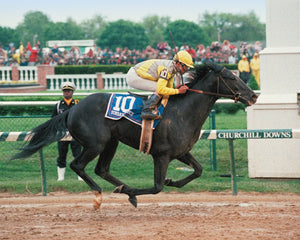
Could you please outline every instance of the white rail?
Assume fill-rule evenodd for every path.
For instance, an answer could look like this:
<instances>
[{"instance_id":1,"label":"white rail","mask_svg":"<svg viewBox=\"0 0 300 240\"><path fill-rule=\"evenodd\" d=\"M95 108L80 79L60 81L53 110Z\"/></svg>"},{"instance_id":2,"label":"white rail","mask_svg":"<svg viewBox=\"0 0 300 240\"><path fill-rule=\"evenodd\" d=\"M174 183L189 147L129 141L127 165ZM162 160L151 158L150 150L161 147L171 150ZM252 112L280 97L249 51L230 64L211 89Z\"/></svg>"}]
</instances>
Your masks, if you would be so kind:
<instances>
[{"instance_id":1,"label":"white rail","mask_svg":"<svg viewBox=\"0 0 300 240\"><path fill-rule=\"evenodd\" d=\"M60 90L60 87L61 83L68 81L73 83L77 86L77 90L96 90L97 88L97 75L95 74L75 74L77 75L71 74L73 75L48 75L46 76L47 82L47 89L52 91L59 90ZM102 76L104 83L104 90L124 90L129 89L131 88L127 85L126 78L126 74L103 74Z\"/></svg>"},{"instance_id":2,"label":"white rail","mask_svg":"<svg viewBox=\"0 0 300 240\"><path fill-rule=\"evenodd\" d=\"M62 74L60 75L48 75L46 76L47 82L47 89L52 91L55 90L60 90L60 85L64 82L71 82L75 84L77 90L93 90L97 89L97 85L96 84L97 78L95 74L78 74L66 75Z\"/></svg>"},{"instance_id":3,"label":"white rail","mask_svg":"<svg viewBox=\"0 0 300 240\"><path fill-rule=\"evenodd\" d=\"M7 82L11 82L11 77L10 73L11 71L11 67L1 67L0 70L0 81L3 82L1 81Z\"/></svg>"},{"instance_id":4,"label":"white rail","mask_svg":"<svg viewBox=\"0 0 300 240\"><path fill-rule=\"evenodd\" d=\"M240 139L292 139L292 138L296 139L300 139L300 129L233 129L231 130L201 130L199 139L223 139L227 140ZM0 132L0 141L25 141L29 140L28 138L29 132ZM71 136L66 136L69 141Z\"/></svg>"},{"instance_id":5,"label":"white rail","mask_svg":"<svg viewBox=\"0 0 300 240\"><path fill-rule=\"evenodd\" d=\"M23 82L27 82L38 81L37 72L37 67L35 66L20 66L18 67L19 73L19 81Z\"/></svg>"},{"instance_id":6,"label":"white rail","mask_svg":"<svg viewBox=\"0 0 300 240\"><path fill-rule=\"evenodd\" d=\"M126 81L126 74L103 74L102 77L104 81L104 89L107 90L120 90L131 89L128 85Z\"/></svg>"},{"instance_id":7,"label":"white rail","mask_svg":"<svg viewBox=\"0 0 300 240\"><path fill-rule=\"evenodd\" d=\"M24 82L22 83L30 82L34 82L38 80L37 73L37 67L35 66L18 66L19 76L18 82ZM12 68L12 67L8 66L10 67L0 67L0 81L3 82L8 83L12 82L11 74Z\"/></svg>"}]
</instances>

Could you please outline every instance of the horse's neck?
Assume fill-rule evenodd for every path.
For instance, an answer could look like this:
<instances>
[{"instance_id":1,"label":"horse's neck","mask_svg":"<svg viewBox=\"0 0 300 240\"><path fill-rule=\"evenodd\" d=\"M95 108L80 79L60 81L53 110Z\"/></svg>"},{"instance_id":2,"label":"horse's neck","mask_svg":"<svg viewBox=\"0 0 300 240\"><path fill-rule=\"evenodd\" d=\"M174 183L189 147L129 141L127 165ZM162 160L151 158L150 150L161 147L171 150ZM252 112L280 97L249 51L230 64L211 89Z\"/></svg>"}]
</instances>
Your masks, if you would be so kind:
<instances>
[{"instance_id":1,"label":"horse's neck","mask_svg":"<svg viewBox=\"0 0 300 240\"><path fill-rule=\"evenodd\" d=\"M185 96L184 103L178 107L180 112L181 120L181 124L178 126L180 131L184 132L186 135L186 143L191 147L198 141L201 129L203 125L210 113L213 107L216 100L213 96L205 95L197 93L191 92Z\"/></svg>"},{"instance_id":2,"label":"horse's neck","mask_svg":"<svg viewBox=\"0 0 300 240\"><path fill-rule=\"evenodd\" d=\"M216 99L214 96L196 93L194 93L195 95L191 104L191 108L193 111L193 112L197 117L197 122L202 125L203 124L213 108L214 105L216 101Z\"/></svg>"},{"instance_id":3,"label":"horse's neck","mask_svg":"<svg viewBox=\"0 0 300 240\"><path fill-rule=\"evenodd\" d=\"M190 114L192 113L195 117L196 115L196 122L194 123L196 127L201 128L205 121L209 115L217 99L215 96L211 95L204 94L202 93L192 92L187 96L187 100L190 104L189 109L185 109ZM200 83L199 83L195 85L193 89L197 90L201 90L205 92L209 92L213 93L217 90L216 89L212 81L208 81Z\"/></svg>"}]
</instances>

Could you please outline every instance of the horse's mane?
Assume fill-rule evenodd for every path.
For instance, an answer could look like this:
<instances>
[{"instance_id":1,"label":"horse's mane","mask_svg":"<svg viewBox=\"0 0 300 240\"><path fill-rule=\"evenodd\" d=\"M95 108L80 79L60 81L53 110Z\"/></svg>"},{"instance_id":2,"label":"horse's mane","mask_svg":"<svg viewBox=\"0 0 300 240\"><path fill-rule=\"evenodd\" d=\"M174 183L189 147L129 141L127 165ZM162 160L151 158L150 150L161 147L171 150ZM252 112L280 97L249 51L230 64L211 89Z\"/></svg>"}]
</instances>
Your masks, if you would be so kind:
<instances>
[{"instance_id":1,"label":"horse's mane","mask_svg":"<svg viewBox=\"0 0 300 240\"><path fill-rule=\"evenodd\" d=\"M197 65L192 69L190 71L190 75L187 80L188 81L187 85L190 87L191 87L196 83L202 79L210 70L210 69L207 65L203 64L199 65Z\"/></svg>"}]
</instances>

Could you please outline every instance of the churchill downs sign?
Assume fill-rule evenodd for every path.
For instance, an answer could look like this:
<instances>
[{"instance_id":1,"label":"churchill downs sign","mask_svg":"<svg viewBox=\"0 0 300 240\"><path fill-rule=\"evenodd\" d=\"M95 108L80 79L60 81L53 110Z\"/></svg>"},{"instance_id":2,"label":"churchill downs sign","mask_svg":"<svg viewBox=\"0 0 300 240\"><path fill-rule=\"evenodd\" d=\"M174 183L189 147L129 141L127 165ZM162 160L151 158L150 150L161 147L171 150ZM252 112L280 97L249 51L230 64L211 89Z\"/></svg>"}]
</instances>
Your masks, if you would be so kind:
<instances>
[{"instance_id":1,"label":"churchill downs sign","mask_svg":"<svg viewBox=\"0 0 300 240\"><path fill-rule=\"evenodd\" d=\"M201 139L273 139L292 138L296 138L293 134L293 130L291 129L275 129L273 130L207 130L201 131L200 138Z\"/></svg>"}]
</instances>

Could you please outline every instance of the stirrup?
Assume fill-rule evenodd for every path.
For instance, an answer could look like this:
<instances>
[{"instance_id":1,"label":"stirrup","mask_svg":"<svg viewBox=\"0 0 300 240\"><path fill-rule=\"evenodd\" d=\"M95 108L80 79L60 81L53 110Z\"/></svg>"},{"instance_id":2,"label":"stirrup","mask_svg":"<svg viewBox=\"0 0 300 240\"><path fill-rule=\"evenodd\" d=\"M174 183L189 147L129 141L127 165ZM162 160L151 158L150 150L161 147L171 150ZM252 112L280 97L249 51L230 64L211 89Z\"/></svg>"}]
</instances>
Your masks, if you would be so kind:
<instances>
[{"instance_id":1,"label":"stirrup","mask_svg":"<svg viewBox=\"0 0 300 240\"><path fill-rule=\"evenodd\" d=\"M155 120L163 118L159 115L155 114L150 111L146 111L148 112L142 112L141 114L141 118L147 120Z\"/></svg>"},{"instance_id":2,"label":"stirrup","mask_svg":"<svg viewBox=\"0 0 300 240\"><path fill-rule=\"evenodd\" d=\"M158 120L162 118L162 117L158 115L152 115L154 114L150 115L141 115L141 118L144 120Z\"/></svg>"}]
</instances>

